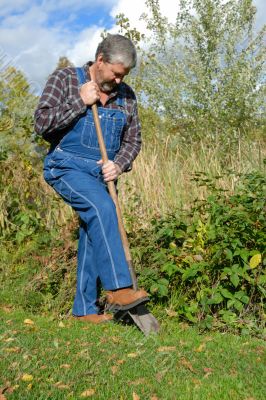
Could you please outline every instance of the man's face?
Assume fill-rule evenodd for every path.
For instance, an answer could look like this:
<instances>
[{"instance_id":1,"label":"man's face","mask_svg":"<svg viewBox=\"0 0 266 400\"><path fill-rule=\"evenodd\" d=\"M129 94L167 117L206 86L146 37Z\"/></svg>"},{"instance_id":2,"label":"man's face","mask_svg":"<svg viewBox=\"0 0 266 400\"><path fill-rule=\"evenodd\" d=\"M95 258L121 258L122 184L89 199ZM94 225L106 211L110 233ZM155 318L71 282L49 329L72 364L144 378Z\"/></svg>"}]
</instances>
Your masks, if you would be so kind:
<instances>
[{"instance_id":1,"label":"man's face","mask_svg":"<svg viewBox=\"0 0 266 400\"><path fill-rule=\"evenodd\" d=\"M122 82L123 78L129 73L130 69L125 67L123 64L113 64L106 62L103 61L102 58L99 58L96 63L97 63L96 76L96 81L99 86L101 91L106 92L111 92L118 84Z\"/></svg>"}]
</instances>

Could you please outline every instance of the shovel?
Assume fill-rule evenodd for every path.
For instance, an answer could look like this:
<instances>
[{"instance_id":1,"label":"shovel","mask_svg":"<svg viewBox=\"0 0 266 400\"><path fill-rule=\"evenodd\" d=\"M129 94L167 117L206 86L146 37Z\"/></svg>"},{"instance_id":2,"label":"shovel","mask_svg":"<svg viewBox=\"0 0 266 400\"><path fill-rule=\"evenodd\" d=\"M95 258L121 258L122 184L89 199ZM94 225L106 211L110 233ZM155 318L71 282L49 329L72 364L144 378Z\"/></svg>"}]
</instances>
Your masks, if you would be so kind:
<instances>
[{"instance_id":1,"label":"shovel","mask_svg":"<svg viewBox=\"0 0 266 400\"><path fill-rule=\"evenodd\" d=\"M141 303L127 310L122 310L120 307L112 306L108 309L113 312L116 320L122 319L126 321L131 319L144 334L148 335L152 332L158 332L160 326L156 318L149 312L144 303ZM122 219L122 215L114 182L110 180L107 184L109 193L115 204L118 221L118 225L125 254L129 269L133 284L133 289L137 290L138 288L135 270L134 269L129 247L129 243ZM103 164L108 161L108 157L102 133L97 107L97 105L93 103L92 108L93 116Z\"/></svg>"}]
</instances>

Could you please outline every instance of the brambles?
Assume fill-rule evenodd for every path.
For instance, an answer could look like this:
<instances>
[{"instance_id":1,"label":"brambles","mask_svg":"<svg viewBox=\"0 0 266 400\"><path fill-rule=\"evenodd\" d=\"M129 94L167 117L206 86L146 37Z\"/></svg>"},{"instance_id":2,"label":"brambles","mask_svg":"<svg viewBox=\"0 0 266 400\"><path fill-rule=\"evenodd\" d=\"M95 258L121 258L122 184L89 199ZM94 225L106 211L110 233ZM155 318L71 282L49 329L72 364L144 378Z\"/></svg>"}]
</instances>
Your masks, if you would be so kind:
<instances>
[{"instance_id":1,"label":"brambles","mask_svg":"<svg viewBox=\"0 0 266 400\"><path fill-rule=\"evenodd\" d=\"M196 200L191 211L178 212L153 221L151 230L144 235L143 231L136 232L132 238L135 256L141 272L140 280L150 291L154 301L159 301L168 307L170 299L176 298L172 306L179 316L194 323L199 323L202 328L225 328L229 326L245 330L263 328L265 312L263 300L266 293L266 281L264 252L266 239L265 228L265 178L256 172L240 176L234 192L230 194L218 187L218 180L208 179L204 174L199 174L193 179L197 185L208 185L209 195L205 200Z\"/></svg>"}]
</instances>

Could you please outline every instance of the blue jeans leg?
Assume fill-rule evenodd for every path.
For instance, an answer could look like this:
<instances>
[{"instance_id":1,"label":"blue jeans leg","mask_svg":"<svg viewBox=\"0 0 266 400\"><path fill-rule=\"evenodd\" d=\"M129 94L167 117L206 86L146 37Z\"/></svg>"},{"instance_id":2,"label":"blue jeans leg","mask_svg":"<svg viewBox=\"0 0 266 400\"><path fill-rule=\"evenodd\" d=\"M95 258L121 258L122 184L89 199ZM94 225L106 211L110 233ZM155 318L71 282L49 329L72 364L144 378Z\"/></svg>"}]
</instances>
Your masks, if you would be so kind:
<instances>
[{"instance_id":1,"label":"blue jeans leg","mask_svg":"<svg viewBox=\"0 0 266 400\"><path fill-rule=\"evenodd\" d=\"M98 313L98 308L95 303L97 296L97 280L98 276L94 258L92 244L89 236L87 232L86 225L81 222L79 233L78 260L77 276L76 287L76 293L73 306L73 315L84 315Z\"/></svg>"}]
</instances>

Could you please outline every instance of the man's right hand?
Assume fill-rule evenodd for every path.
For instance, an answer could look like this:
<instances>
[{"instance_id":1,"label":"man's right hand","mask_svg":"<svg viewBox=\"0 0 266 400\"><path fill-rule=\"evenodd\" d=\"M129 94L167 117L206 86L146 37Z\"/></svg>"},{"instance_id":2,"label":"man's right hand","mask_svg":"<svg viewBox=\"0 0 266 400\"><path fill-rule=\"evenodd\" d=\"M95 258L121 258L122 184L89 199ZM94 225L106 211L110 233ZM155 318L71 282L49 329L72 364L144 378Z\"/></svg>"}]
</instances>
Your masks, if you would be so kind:
<instances>
[{"instance_id":1,"label":"man's right hand","mask_svg":"<svg viewBox=\"0 0 266 400\"><path fill-rule=\"evenodd\" d=\"M85 105L91 105L97 102L100 98L100 91L98 86L94 81L90 81L88 82L87 82L80 87L80 95Z\"/></svg>"}]
</instances>

